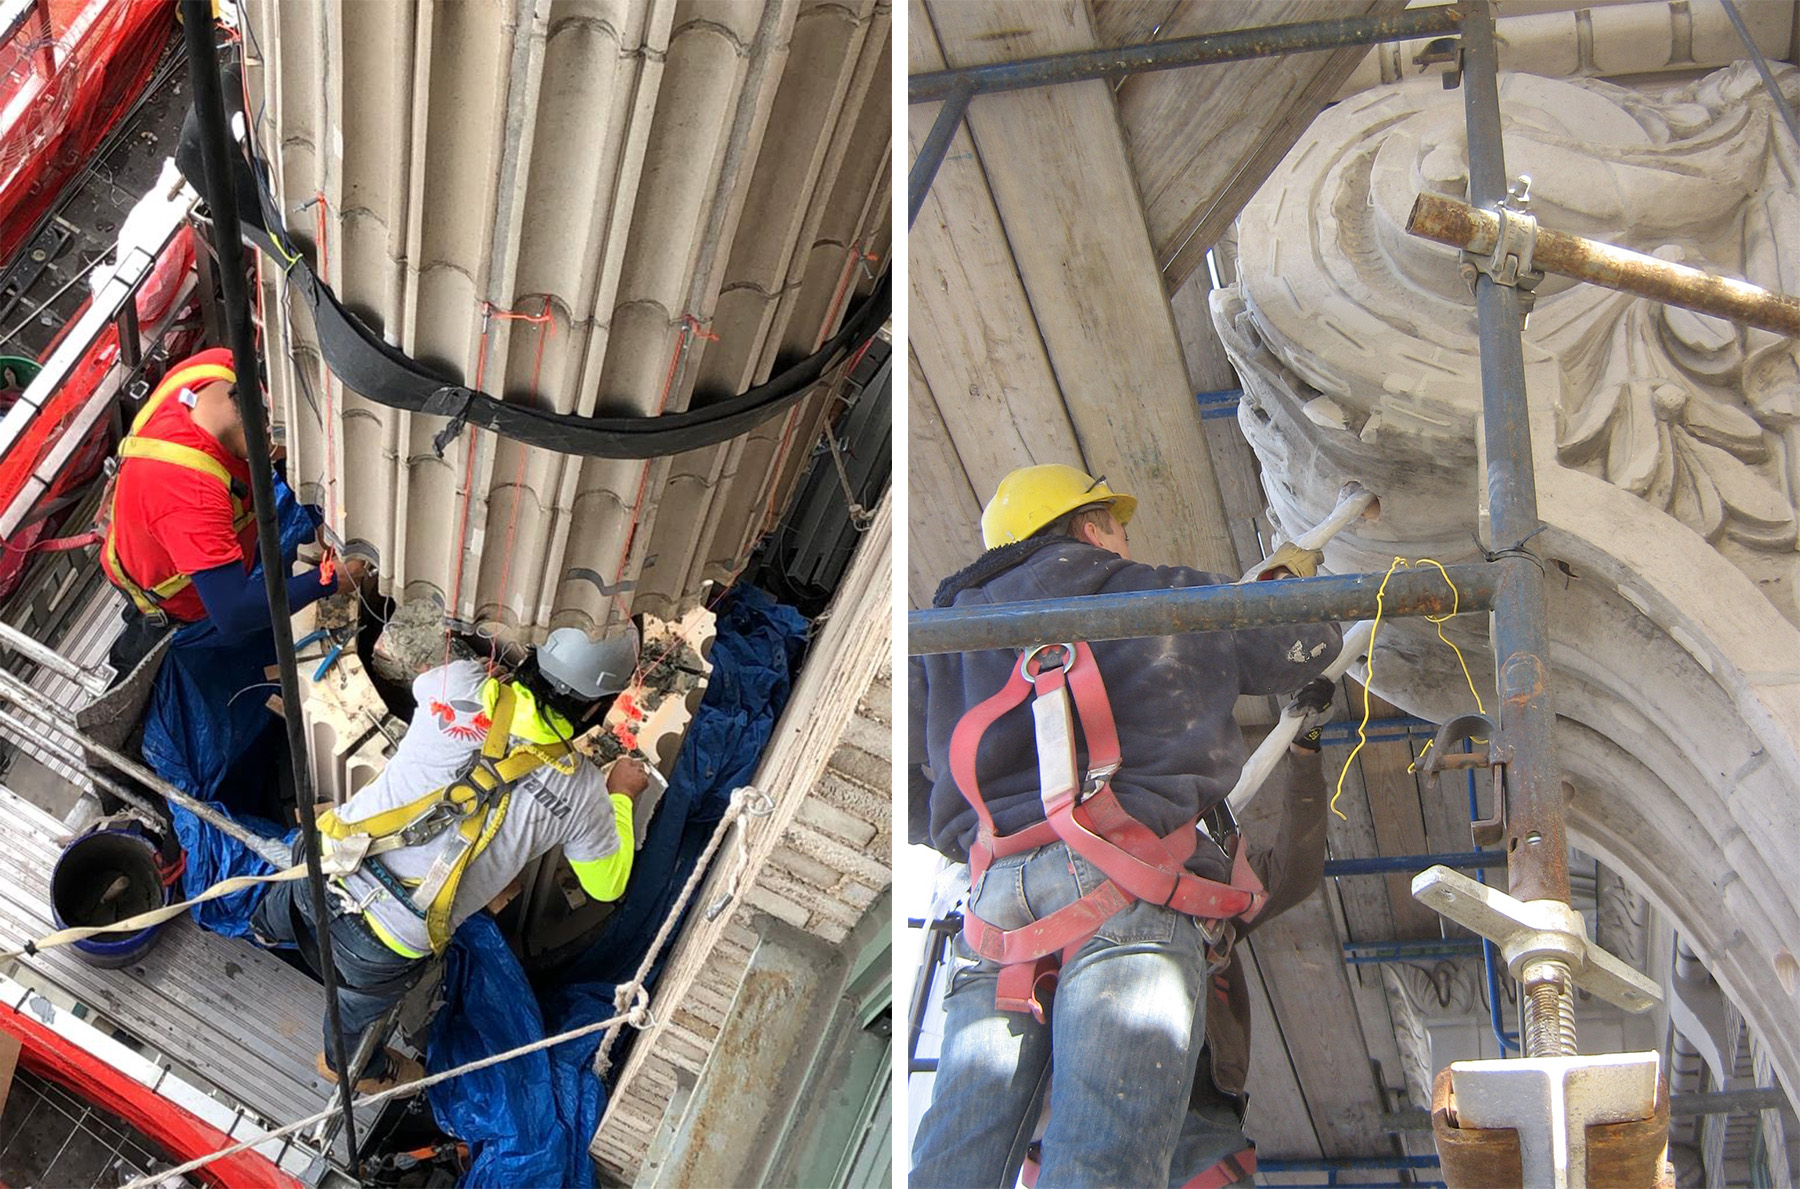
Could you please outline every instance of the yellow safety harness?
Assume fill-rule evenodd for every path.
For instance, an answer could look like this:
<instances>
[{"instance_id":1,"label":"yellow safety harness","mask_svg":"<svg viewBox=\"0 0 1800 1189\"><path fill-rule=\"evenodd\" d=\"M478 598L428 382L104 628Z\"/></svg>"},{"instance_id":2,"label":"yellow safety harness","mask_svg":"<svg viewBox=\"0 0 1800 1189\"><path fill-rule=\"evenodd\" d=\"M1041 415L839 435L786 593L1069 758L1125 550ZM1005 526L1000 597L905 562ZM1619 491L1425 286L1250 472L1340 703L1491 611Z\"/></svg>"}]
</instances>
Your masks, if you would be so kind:
<instances>
[{"instance_id":1,"label":"yellow safety harness","mask_svg":"<svg viewBox=\"0 0 1800 1189\"><path fill-rule=\"evenodd\" d=\"M248 494L240 492L225 464L201 450L174 442L141 436L142 428L167 398L183 389L218 380L235 382L235 372L227 366L207 363L183 367L169 373L140 410L118 450L119 467L107 485L99 528L103 535L102 568L109 581L129 598L140 613L158 622L166 618L160 604L191 585L191 576L179 572L154 584L139 586L126 572L117 554L114 508L118 479L126 460L145 457L212 476L226 489L233 508L233 532L241 532L255 517Z\"/></svg>"},{"instance_id":2,"label":"yellow safety harness","mask_svg":"<svg viewBox=\"0 0 1800 1189\"><path fill-rule=\"evenodd\" d=\"M317 820L327 866L341 873L363 868L389 890L402 905L424 920L433 953L442 953L451 938L450 917L460 882L469 864L483 852L503 825L516 784L547 763L559 769L572 750L570 743L512 745L512 727L517 697L513 685L500 682L484 743L463 774L450 784L402 805L353 822L344 822L331 810ZM387 851L426 844L452 828L456 833L419 881L401 881L376 858Z\"/></svg>"}]
</instances>

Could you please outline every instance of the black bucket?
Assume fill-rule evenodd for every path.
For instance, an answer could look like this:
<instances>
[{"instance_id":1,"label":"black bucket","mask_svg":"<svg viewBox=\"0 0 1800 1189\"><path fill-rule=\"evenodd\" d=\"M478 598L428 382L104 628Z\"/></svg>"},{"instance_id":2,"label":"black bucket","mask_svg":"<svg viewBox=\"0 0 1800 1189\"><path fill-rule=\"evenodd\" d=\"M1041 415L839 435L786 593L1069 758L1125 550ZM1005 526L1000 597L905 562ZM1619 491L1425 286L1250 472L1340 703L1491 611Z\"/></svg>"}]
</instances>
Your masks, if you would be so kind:
<instances>
[{"instance_id":1,"label":"black bucket","mask_svg":"<svg viewBox=\"0 0 1800 1189\"><path fill-rule=\"evenodd\" d=\"M80 836L65 848L51 873L51 909L58 928L104 926L153 910L167 903L168 893L158 865L156 844L139 832L123 830L104 830ZM104 934L74 943L75 952L92 965L109 968L124 966L142 956L154 944L160 925L121 935Z\"/></svg>"}]
</instances>

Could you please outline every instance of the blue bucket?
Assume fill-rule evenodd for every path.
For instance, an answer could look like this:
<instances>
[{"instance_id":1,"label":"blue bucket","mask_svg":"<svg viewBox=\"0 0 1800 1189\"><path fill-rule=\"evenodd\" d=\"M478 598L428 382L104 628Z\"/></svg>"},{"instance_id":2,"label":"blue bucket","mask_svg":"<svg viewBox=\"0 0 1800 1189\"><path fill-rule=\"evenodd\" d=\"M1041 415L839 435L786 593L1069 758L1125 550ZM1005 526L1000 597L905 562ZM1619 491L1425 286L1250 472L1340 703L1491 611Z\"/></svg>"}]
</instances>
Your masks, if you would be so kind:
<instances>
[{"instance_id":1,"label":"blue bucket","mask_svg":"<svg viewBox=\"0 0 1800 1189\"><path fill-rule=\"evenodd\" d=\"M106 925L151 911L168 903L168 889L163 882L156 845L139 831L127 829L104 829L80 836L64 848L52 872L50 901L53 918L58 928ZM119 936L102 935L73 943L73 950L90 965L117 969L138 959L153 946L161 925Z\"/></svg>"}]
</instances>

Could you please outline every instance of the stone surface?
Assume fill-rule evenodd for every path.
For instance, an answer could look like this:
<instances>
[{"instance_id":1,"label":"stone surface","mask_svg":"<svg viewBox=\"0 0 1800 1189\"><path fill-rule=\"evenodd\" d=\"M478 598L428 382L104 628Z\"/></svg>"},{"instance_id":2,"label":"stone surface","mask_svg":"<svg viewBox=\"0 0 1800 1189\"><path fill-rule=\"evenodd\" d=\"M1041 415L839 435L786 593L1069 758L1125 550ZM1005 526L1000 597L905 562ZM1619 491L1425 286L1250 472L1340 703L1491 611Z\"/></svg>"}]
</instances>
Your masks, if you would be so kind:
<instances>
[{"instance_id":1,"label":"stone surface","mask_svg":"<svg viewBox=\"0 0 1800 1189\"><path fill-rule=\"evenodd\" d=\"M745 390L816 349L888 255L890 14L886 0L687 3L680 0L515 0L407 5L258 0L246 6L252 62L245 81L280 208L321 275L379 335L442 374L504 398L566 413L651 416L702 406ZM730 581L793 491L827 408L823 389L732 442L649 461L590 459L530 448L468 428L440 454L432 442L444 419L392 410L349 390L322 368L310 320L266 259L261 273L274 407L289 436L291 477L340 538L381 561L380 590L396 599L434 598L451 618L529 642L564 624L596 631L635 612L686 608L708 581Z\"/></svg>"},{"instance_id":2,"label":"stone surface","mask_svg":"<svg viewBox=\"0 0 1800 1189\"><path fill-rule=\"evenodd\" d=\"M1546 279L1524 338L1542 533L1531 544L1548 561L1557 761L1570 787L1570 838L1627 880L1690 941L1767 1047L1770 1065L1791 1092L1800 1087L1800 1014L1775 965L1800 939L1800 902L1786 845L1800 825L1800 631L1796 631L1794 474L1800 387L1794 344L1609 291ZM1395 557L1472 560L1481 528L1480 382L1472 303L1453 252L1406 236L1403 220L1420 189L1465 196L1462 96L1426 79L1359 94L1322 115L1243 212L1237 285L1213 295L1214 320L1246 388L1238 419L1261 462L1274 516L1290 530L1319 520L1346 479L1363 483L1382 499L1381 520L1352 527L1326 547L1331 571L1383 571ZM1531 174L1533 209L1544 223L1794 293L1800 216L1793 153L1751 68L1741 63L1679 84L1629 89L1602 81L1502 76L1508 174ZM1402 708L1437 721L1475 707L1456 660L1424 622L1383 624L1375 649L1375 689ZM1482 691L1494 687L1483 616L1449 623ZM1800 77L1778 65L1790 97Z\"/></svg>"}]
</instances>

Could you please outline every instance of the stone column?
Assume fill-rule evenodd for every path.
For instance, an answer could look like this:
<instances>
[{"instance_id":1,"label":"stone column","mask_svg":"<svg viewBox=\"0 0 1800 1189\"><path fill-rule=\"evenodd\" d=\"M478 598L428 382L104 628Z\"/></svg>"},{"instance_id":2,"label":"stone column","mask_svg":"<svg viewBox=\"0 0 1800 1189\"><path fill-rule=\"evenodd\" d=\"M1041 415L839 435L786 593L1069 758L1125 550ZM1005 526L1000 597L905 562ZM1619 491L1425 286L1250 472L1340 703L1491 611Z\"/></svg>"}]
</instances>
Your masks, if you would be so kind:
<instances>
[{"instance_id":1,"label":"stone column","mask_svg":"<svg viewBox=\"0 0 1800 1189\"><path fill-rule=\"evenodd\" d=\"M249 0L244 41L251 120L291 234L349 307L397 347L445 376L514 402L584 415L657 415L738 394L816 349L885 264L889 232L890 15L886 1L477 0L407 4ZM451 620L529 642L566 623L593 631L635 611L665 612L734 577L793 490L828 410L824 388L733 442L647 462L587 458L533 448L466 427L439 458L431 442L445 421L386 408L344 387L322 368L310 317L266 258L259 285L273 401L290 443L289 476L342 540L379 560L384 594L440 604Z\"/></svg>"}]
</instances>

